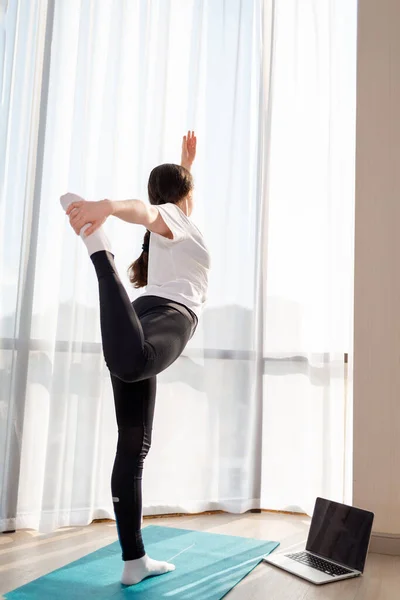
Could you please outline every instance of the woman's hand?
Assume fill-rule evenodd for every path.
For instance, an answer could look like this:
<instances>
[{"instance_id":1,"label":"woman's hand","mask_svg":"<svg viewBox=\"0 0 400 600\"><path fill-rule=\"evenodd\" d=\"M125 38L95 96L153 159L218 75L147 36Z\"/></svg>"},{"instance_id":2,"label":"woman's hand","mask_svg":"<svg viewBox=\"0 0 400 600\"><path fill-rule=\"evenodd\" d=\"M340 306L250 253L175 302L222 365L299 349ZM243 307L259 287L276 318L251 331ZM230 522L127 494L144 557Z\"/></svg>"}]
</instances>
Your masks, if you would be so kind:
<instances>
[{"instance_id":1,"label":"woman's hand","mask_svg":"<svg viewBox=\"0 0 400 600\"><path fill-rule=\"evenodd\" d=\"M86 229L84 233L85 237L91 234L101 226L112 213L111 203L107 200L93 202L82 200L83 201L72 202L68 207L66 213L69 217L70 223L77 235L85 224L89 223L92 225Z\"/></svg>"},{"instance_id":2,"label":"woman's hand","mask_svg":"<svg viewBox=\"0 0 400 600\"><path fill-rule=\"evenodd\" d=\"M182 166L190 170L191 167L196 155L196 151L197 139L195 136L194 131L188 131L188 135L183 137L182 146L181 166Z\"/></svg>"}]
</instances>

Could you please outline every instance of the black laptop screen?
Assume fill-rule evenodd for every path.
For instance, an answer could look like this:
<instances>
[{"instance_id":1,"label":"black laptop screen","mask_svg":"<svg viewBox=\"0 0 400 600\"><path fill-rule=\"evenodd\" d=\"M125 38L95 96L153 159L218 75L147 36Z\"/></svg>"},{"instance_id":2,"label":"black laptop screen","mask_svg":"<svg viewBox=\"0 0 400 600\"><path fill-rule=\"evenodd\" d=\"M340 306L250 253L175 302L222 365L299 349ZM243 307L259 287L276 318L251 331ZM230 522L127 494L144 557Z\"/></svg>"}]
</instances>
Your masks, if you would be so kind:
<instances>
[{"instance_id":1,"label":"black laptop screen","mask_svg":"<svg viewBox=\"0 0 400 600\"><path fill-rule=\"evenodd\" d=\"M373 513L349 506L326 500L321 498L317 498L306 547L308 551L337 562L363 573L374 516Z\"/></svg>"}]
</instances>

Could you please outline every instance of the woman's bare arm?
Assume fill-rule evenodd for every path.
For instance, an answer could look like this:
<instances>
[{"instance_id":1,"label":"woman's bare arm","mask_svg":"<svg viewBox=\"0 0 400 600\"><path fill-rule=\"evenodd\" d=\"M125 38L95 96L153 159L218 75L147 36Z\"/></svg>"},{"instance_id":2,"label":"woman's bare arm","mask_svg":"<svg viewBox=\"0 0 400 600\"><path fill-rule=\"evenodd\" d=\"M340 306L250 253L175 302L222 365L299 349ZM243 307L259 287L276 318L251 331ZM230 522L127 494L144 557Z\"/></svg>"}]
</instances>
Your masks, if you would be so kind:
<instances>
[{"instance_id":1,"label":"woman's bare arm","mask_svg":"<svg viewBox=\"0 0 400 600\"><path fill-rule=\"evenodd\" d=\"M148 230L164 236L172 238L172 233L162 218L159 212L155 207L140 200L125 200L123 201L108 201L110 206L110 213L109 214L127 222L143 225Z\"/></svg>"},{"instance_id":2,"label":"woman's bare arm","mask_svg":"<svg viewBox=\"0 0 400 600\"><path fill-rule=\"evenodd\" d=\"M87 236L91 234L101 226L109 216L113 216L130 223L143 225L148 230L159 234L165 237L172 239L172 233L162 218L159 212L155 207L140 200L125 200L121 201L103 200L96 202L90 202L82 200L70 204L67 210L71 224L77 234L85 224L91 223L91 226L86 229L84 235ZM188 135L183 137L182 146L181 165L190 170L196 155L197 138L194 131L188 131Z\"/></svg>"},{"instance_id":3,"label":"woman's bare arm","mask_svg":"<svg viewBox=\"0 0 400 600\"><path fill-rule=\"evenodd\" d=\"M196 155L196 151L197 139L194 131L188 131L187 136L184 136L182 142L181 165L190 171Z\"/></svg>"},{"instance_id":4,"label":"woman's bare arm","mask_svg":"<svg viewBox=\"0 0 400 600\"><path fill-rule=\"evenodd\" d=\"M155 207L140 200L127 200L119 201L105 200L94 202L82 200L70 204L66 212L69 215L71 224L77 234L85 224L91 223L91 226L86 229L84 235L88 236L99 228L109 216L114 216L127 222L142 225L151 231L159 234L165 237L172 238L172 233L162 218L159 212Z\"/></svg>"}]
</instances>

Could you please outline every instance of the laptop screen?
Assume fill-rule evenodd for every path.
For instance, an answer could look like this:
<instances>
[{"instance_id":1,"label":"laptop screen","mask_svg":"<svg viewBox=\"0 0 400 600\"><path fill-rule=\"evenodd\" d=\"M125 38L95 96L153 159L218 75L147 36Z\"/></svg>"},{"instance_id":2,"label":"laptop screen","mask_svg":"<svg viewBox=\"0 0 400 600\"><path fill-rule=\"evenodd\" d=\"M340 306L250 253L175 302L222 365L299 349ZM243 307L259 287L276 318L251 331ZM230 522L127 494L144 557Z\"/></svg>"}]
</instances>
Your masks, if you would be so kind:
<instances>
[{"instance_id":1,"label":"laptop screen","mask_svg":"<svg viewBox=\"0 0 400 600\"><path fill-rule=\"evenodd\" d=\"M368 548L374 515L370 512L317 497L307 542L306 550L313 553L332 560L353 569L363 572Z\"/></svg>"}]
</instances>

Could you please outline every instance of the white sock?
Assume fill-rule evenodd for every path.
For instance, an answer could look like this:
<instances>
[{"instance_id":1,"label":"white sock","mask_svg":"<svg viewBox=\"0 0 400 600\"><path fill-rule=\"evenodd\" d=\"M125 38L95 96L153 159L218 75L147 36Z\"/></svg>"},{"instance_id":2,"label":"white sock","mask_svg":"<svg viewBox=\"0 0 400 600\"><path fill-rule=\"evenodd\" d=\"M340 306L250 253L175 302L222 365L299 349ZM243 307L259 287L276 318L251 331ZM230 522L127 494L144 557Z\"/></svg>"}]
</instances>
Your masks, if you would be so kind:
<instances>
[{"instance_id":1,"label":"white sock","mask_svg":"<svg viewBox=\"0 0 400 600\"><path fill-rule=\"evenodd\" d=\"M94 253L101 250L106 250L111 252L111 244L102 227L98 228L94 233L86 237L83 235L85 231L92 224L88 223L80 230L79 234L86 246L89 254L89 256ZM75 194L67 193L60 197L60 202L64 210L66 211L68 207L72 202L81 201L84 199Z\"/></svg>"},{"instance_id":2,"label":"white sock","mask_svg":"<svg viewBox=\"0 0 400 600\"><path fill-rule=\"evenodd\" d=\"M154 560L150 558L146 555L141 558L124 562L124 570L121 579L121 583L125 585L134 585L146 578L163 574L175 570L175 565L166 562Z\"/></svg>"}]
</instances>

